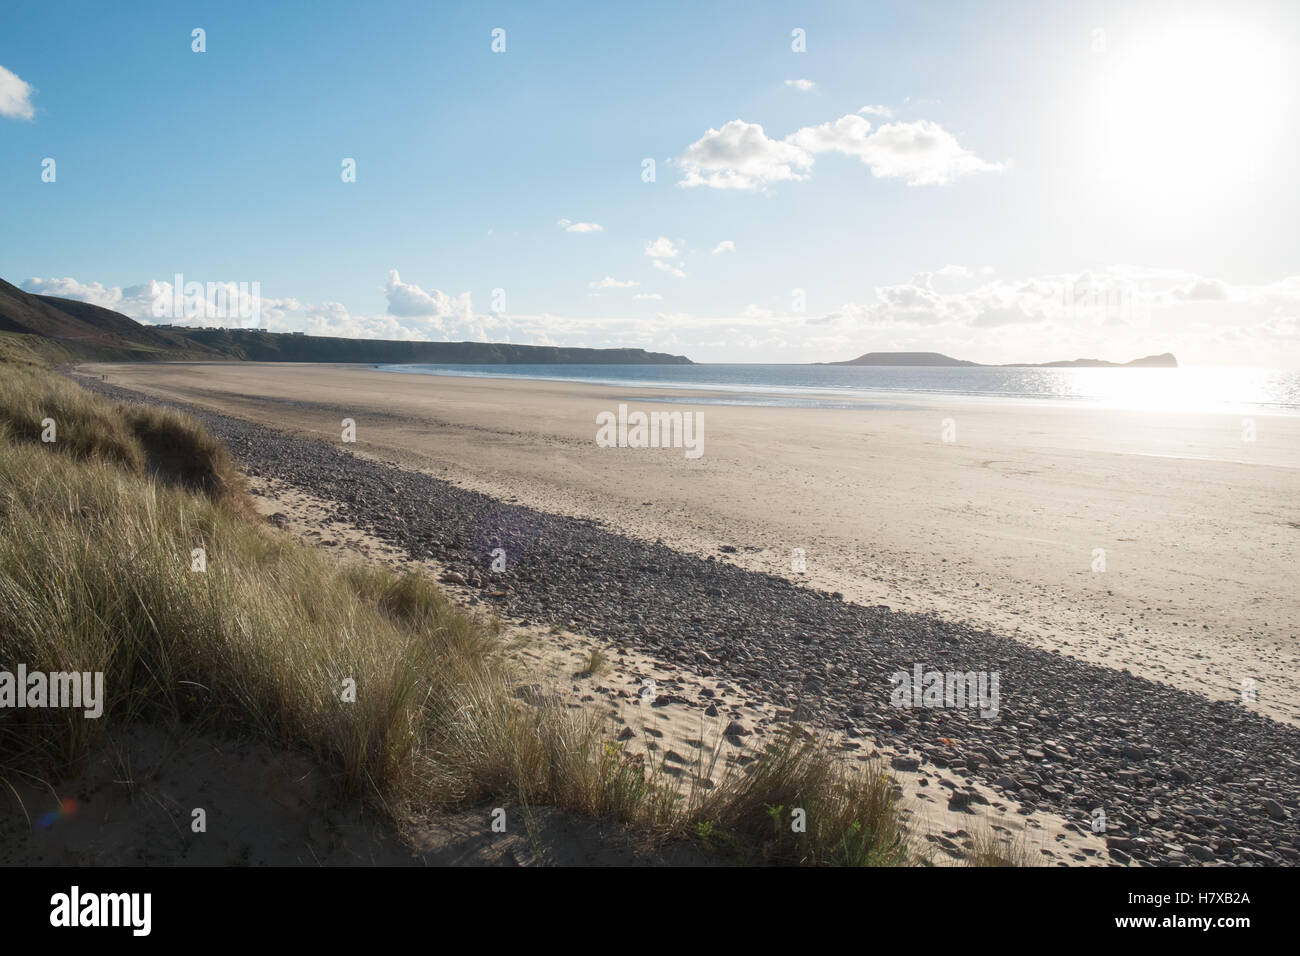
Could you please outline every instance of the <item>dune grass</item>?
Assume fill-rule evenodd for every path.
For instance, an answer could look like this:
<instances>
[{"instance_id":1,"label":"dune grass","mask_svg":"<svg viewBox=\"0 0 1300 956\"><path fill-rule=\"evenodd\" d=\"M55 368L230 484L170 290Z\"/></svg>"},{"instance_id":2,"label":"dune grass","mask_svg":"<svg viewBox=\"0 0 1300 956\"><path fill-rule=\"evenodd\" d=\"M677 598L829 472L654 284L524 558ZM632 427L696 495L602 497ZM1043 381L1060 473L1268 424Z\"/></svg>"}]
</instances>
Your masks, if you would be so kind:
<instances>
[{"instance_id":1,"label":"dune grass","mask_svg":"<svg viewBox=\"0 0 1300 956\"><path fill-rule=\"evenodd\" d=\"M910 861L888 777L876 767L850 772L822 740L795 733L771 744L744 768L715 757L709 788L668 775L653 759L629 754L600 715L520 693L523 682L496 627L461 610L426 577L333 558L254 519L230 456L196 422L176 413L116 405L50 373L0 365L0 670L104 672L106 699L103 717L89 720L77 709L0 709L0 780L39 779L66 771L95 747L109 727L139 720L255 738L313 754L348 792L392 813L501 803L546 806L619 821L651 841L688 837L745 861L827 864L898 864ZM58 441L42 442L42 422L55 421ZM795 808L804 810L804 830L791 825Z\"/></svg>"},{"instance_id":2,"label":"dune grass","mask_svg":"<svg viewBox=\"0 0 1300 956\"><path fill-rule=\"evenodd\" d=\"M0 331L0 363L48 368L57 363L72 361L75 357L72 353L51 340L38 335L4 331Z\"/></svg>"},{"instance_id":3,"label":"dune grass","mask_svg":"<svg viewBox=\"0 0 1300 956\"><path fill-rule=\"evenodd\" d=\"M962 865L968 867L1031 867L1036 865L1034 850L1029 841L1027 830L1021 829L1013 834L1005 826L995 827L992 821L986 819L976 830L971 840L972 846L962 859Z\"/></svg>"}]
</instances>

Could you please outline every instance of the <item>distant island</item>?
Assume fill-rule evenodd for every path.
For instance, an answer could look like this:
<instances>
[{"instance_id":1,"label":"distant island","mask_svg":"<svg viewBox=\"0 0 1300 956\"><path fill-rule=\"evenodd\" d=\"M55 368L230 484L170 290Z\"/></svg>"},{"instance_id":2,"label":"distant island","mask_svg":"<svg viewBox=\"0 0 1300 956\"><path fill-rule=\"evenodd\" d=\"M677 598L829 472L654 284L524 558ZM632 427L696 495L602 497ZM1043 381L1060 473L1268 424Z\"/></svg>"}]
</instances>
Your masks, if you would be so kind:
<instances>
[{"instance_id":1,"label":"distant island","mask_svg":"<svg viewBox=\"0 0 1300 956\"><path fill-rule=\"evenodd\" d=\"M110 309L75 300L28 293L0 279L0 355L7 350L55 361L253 361L343 363L556 364L630 364L693 365L689 357L629 348L603 349L485 343L360 339L226 328L192 328L145 324Z\"/></svg>"},{"instance_id":2,"label":"distant island","mask_svg":"<svg viewBox=\"0 0 1300 956\"><path fill-rule=\"evenodd\" d=\"M928 367L992 367L1015 368L1177 368L1178 364L1174 355L1168 352L1136 359L1126 363L1117 363L1096 359L1078 359L1039 363L1008 363L1000 365L990 365L957 359L935 352L869 352L851 360L826 363L813 363L821 365L859 366Z\"/></svg>"},{"instance_id":3,"label":"distant island","mask_svg":"<svg viewBox=\"0 0 1300 956\"><path fill-rule=\"evenodd\" d=\"M892 366L941 367L975 366L979 363L954 359L936 352L870 352L851 360L818 364L841 365Z\"/></svg>"}]
</instances>

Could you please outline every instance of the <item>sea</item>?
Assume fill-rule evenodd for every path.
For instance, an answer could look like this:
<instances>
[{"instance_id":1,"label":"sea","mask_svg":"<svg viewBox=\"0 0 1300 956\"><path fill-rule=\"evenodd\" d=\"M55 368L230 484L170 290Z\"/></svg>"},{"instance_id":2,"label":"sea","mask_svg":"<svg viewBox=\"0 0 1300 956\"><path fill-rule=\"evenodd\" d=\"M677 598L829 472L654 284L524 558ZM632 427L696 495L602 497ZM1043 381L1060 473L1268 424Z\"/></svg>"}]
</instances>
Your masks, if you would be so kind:
<instances>
[{"instance_id":1,"label":"sea","mask_svg":"<svg viewBox=\"0 0 1300 956\"><path fill-rule=\"evenodd\" d=\"M380 365L375 367L392 373L488 378L515 378L657 389L656 400L688 403L821 408L900 408L933 403L936 399L1002 403L1052 403L1063 406L1148 411L1276 415L1300 415L1300 370L1225 367L1123 368L892 367L772 364L617 365L607 364L432 364ZM717 394L672 396L673 389Z\"/></svg>"}]
</instances>

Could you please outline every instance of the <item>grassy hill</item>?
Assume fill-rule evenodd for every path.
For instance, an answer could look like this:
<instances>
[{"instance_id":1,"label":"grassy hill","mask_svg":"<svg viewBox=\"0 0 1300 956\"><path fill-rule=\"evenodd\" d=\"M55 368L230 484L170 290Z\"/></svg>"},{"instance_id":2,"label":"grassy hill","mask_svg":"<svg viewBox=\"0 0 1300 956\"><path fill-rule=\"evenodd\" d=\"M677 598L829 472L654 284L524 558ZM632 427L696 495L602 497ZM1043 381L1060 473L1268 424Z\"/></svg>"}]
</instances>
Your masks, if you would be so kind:
<instances>
[{"instance_id":1,"label":"grassy hill","mask_svg":"<svg viewBox=\"0 0 1300 956\"><path fill-rule=\"evenodd\" d=\"M79 301L28 293L0 279L0 334L4 335L6 348L55 360L88 359L115 361L146 361L162 359L218 359L226 357L217 350L169 331L144 325L112 310Z\"/></svg>"},{"instance_id":2,"label":"grassy hill","mask_svg":"<svg viewBox=\"0 0 1300 956\"><path fill-rule=\"evenodd\" d=\"M138 322L121 313L80 301L28 293L0 279L0 356L18 362L115 361L215 361L220 360L341 363L576 364L691 364L689 358L635 349L594 349L467 342L454 343L360 339L275 333L260 330L155 327Z\"/></svg>"},{"instance_id":3,"label":"grassy hill","mask_svg":"<svg viewBox=\"0 0 1300 956\"><path fill-rule=\"evenodd\" d=\"M688 358L636 349L597 349L468 342L432 342L356 339L272 333L258 330L213 328L173 330L195 346L222 352L232 358L254 361L311 362L505 364L692 364Z\"/></svg>"}]
</instances>

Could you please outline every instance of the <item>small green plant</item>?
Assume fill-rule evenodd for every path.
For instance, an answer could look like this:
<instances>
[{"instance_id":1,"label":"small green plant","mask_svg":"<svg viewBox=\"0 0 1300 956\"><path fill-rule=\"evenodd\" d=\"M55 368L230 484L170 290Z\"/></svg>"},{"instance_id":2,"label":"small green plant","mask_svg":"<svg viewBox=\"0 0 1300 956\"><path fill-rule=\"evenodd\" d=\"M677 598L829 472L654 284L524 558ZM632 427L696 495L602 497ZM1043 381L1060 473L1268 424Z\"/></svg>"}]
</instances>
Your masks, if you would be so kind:
<instances>
[{"instance_id":1,"label":"small green plant","mask_svg":"<svg viewBox=\"0 0 1300 956\"><path fill-rule=\"evenodd\" d=\"M695 828L695 834L697 839L708 849L713 849L713 840L715 836L715 828L713 822L705 820L697 822Z\"/></svg>"},{"instance_id":2,"label":"small green plant","mask_svg":"<svg viewBox=\"0 0 1300 956\"><path fill-rule=\"evenodd\" d=\"M767 805L765 808L773 824L774 836L778 840L782 838L784 834L784 820L782 816L783 806L779 805Z\"/></svg>"}]
</instances>

